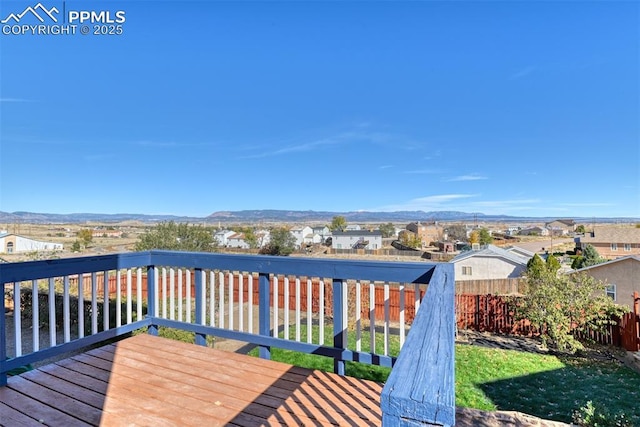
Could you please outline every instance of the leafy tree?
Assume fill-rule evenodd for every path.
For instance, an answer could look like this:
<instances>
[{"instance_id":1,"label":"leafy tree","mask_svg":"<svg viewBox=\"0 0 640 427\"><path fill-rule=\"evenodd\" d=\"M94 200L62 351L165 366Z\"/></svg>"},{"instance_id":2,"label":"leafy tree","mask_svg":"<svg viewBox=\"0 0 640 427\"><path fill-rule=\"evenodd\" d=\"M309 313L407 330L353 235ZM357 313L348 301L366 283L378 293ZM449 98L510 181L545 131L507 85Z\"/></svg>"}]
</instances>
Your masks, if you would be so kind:
<instances>
[{"instance_id":1,"label":"leafy tree","mask_svg":"<svg viewBox=\"0 0 640 427\"><path fill-rule=\"evenodd\" d=\"M400 243L407 247L416 248L421 248L422 243L419 237L414 233L408 230L402 230L399 234L399 239Z\"/></svg>"},{"instance_id":2,"label":"leafy tree","mask_svg":"<svg viewBox=\"0 0 640 427\"><path fill-rule=\"evenodd\" d=\"M447 227L445 231L446 231L448 236L448 240L453 241L453 240L464 241L468 241L467 235L467 231L465 225L461 224L454 224Z\"/></svg>"},{"instance_id":3,"label":"leafy tree","mask_svg":"<svg viewBox=\"0 0 640 427\"><path fill-rule=\"evenodd\" d=\"M546 260L546 268L549 272L553 273L557 273L557 272L561 267L561 265L559 261L554 255L550 254L549 254Z\"/></svg>"},{"instance_id":4,"label":"leafy tree","mask_svg":"<svg viewBox=\"0 0 640 427\"><path fill-rule=\"evenodd\" d=\"M250 248L253 249L257 248L259 245L258 238L253 228L247 228L244 232L244 240L248 243Z\"/></svg>"},{"instance_id":5,"label":"leafy tree","mask_svg":"<svg viewBox=\"0 0 640 427\"><path fill-rule=\"evenodd\" d=\"M139 251L155 249L160 249L180 251L205 252L213 252L217 250L217 246L210 228L199 225L191 225L184 223L177 223L172 221L158 223L155 227L148 229L140 236L138 241L135 246L135 250Z\"/></svg>"},{"instance_id":6,"label":"leafy tree","mask_svg":"<svg viewBox=\"0 0 640 427\"><path fill-rule=\"evenodd\" d=\"M383 238L387 238L392 237L395 235L395 229L394 225L390 222L389 223L383 224L380 225L379 230L381 231L382 235Z\"/></svg>"},{"instance_id":7,"label":"leafy tree","mask_svg":"<svg viewBox=\"0 0 640 427\"><path fill-rule=\"evenodd\" d=\"M71 251L74 252L80 252L82 248L81 249L81 244L79 240L76 239L73 243L71 247Z\"/></svg>"},{"instance_id":8,"label":"leafy tree","mask_svg":"<svg viewBox=\"0 0 640 427\"><path fill-rule=\"evenodd\" d=\"M585 233L586 229L585 231L585 226L581 224L577 226L575 231L577 232L575 233Z\"/></svg>"},{"instance_id":9,"label":"leafy tree","mask_svg":"<svg viewBox=\"0 0 640 427\"><path fill-rule=\"evenodd\" d=\"M347 222L344 216L334 216L331 222L328 227L332 231L342 231L346 230Z\"/></svg>"},{"instance_id":10,"label":"leafy tree","mask_svg":"<svg viewBox=\"0 0 640 427\"><path fill-rule=\"evenodd\" d=\"M88 245L92 242L93 238L93 232L89 229L82 229L77 232L77 236L84 247L88 247Z\"/></svg>"},{"instance_id":11,"label":"leafy tree","mask_svg":"<svg viewBox=\"0 0 640 427\"><path fill-rule=\"evenodd\" d=\"M482 245L487 245L492 243L493 242L493 238L490 233L488 229L484 228L480 228L478 231L479 239L479 243Z\"/></svg>"},{"instance_id":12,"label":"leafy tree","mask_svg":"<svg viewBox=\"0 0 640 427\"><path fill-rule=\"evenodd\" d=\"M278 227L271 230L269 243L262 247L260 251L261 254L286 256L292 253L295 248L296 239L287 228L282 227Z\"/></svg>"},{"instance_id":13,"label":"leafy tree","mask_svg":"<svg viewBox=\"0 0 640 427\"><path fill-rule=\"evenodd\" d=\"M583 331L587 329L603 332L606 327L616 322L611 318L621 315L627 311L626 307L616 305L612 299L606 296L604 283L584 274L564 275L558 275L545 268L538 276L532 275L525 279L526 295L515 304L514 311L516 320L528 319L539 332L545 346L549 345L557 350L573 352L584 347L573 335L573 331Z\"/></svg>"},{"instance_id":14,"label":"leafy tree","mask_svg":"<svg viewBox=\"0 0 640 427\"><path fill-rule=\"evenodd\" d=\"M547 270L545 263L540 256L536 253L527 263L526 276L530 278L537 278L541 277L543 273Z\"/></svg>"},{"instance_id":15,"label":"leafy tree","mask_svg":"<svg viewBox=\"0 0 640 427\"><path fill-rule=\"evenodd\" d=\"M606 259L602 258L597 251L591 244L587 244L584 249L582 255L575 258L571 266L574 269L579 269L591 266L602 263L606 261Z\"/></svg>"},{"instance_id":16,"label":"leafy tree","mask_svg":"<svg viewBox=\"0 0 640 427\"><path fill-rule=\"evenodd\" d=\"M478 231L476 229L469 234L468 242L472 245L478 243L480 243L480 236Z\"/></svg>"}]
</instances>

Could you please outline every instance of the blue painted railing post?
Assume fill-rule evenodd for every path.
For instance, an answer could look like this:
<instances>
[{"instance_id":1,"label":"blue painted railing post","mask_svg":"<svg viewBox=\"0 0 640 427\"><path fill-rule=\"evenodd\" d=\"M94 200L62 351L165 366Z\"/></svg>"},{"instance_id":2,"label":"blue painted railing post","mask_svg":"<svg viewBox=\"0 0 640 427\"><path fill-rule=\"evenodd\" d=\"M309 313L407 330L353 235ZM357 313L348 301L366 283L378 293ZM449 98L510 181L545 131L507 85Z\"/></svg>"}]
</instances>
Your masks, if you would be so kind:
<instances>
[{"instance_id":1,"label":"blue painted railing post","mask_svg":"<svg viewBox=\"0 0 640 427\"><path fill-rule=\"evenodd\" d=\"M7 374L4 367L5 361L7 356L6 351L6 336L5 313L5 307L4 284L0 279L0 286L2 286L2 293L0 296L1 301L0 306L1 310L0 321L0 387L7 385ZM19 310L14 307L14 316L19 315Z\"/></svg>"},{"instance_id":2,"label":"blue painted railing post","mask_svg":"<svg viewBox=\"0 0 640 427\"><path fill-rule=\"evenodd\" d=\"M264 273L259 273L259 333L260 335L269 337L271 328L270 325L270 290L269 275ZM259 357L263 359L270 359L270 347L261 345L259 348Z\"/></svg>"},{"instance_id":3,"label":"blue painted railing post","mask_svg":"<svg viewBox=\"0 0 640 427\"><path fill-rule=\"evenodd\" d=\"M344 349L347 347L347 327L348 323L347 296L347 284L341 279L333 279L333 315L334 319L333 334L333 345L335 348ZM342 360L334 359L334 373L341 375L345 375L345 362Z\"/></svg>"},{"instance_id":4,"label":"blue painted railing post","mask_svg":"<svg viewBox=\"0 0 640 427\"><path fill-rule=\"evenodd\" d=\"M196 268L195 271L195 323L199 325L205 325L204 316L204 308L205 300L204 296L203 287L203 272L201 268ZM195 342L197 345L206 346L206 334L196 333L195 336Z\"/></svg>"},{"instance_id":5,"label":"blue painted railing post","mask_svg":"<svg viewBox=\"0 0 640 427\"><path fill-rule=\"evenodd\" d=\"M402 349L381 393L382 427L404 427L425 425L444 426L455 426L455 420L455 307L454 303L455 281L453 264L442 263L436 267L430 279L426 294L423 299Z\"/></svg>"},{"instance_id":6,"label":"blue painted railing post","mask_svg":"<svg viewBox=\"0 0 640 427\"><path fill-rule=\"evenodd\" d=\"M156 304L157 299L155 283L155 266L150 264L147 268L147 316L152 319L157 317L157 310L158 308ZM158 326L152 322L149 326L147 332L151 335L158 335Z\"/></svg>"}]
</instances>

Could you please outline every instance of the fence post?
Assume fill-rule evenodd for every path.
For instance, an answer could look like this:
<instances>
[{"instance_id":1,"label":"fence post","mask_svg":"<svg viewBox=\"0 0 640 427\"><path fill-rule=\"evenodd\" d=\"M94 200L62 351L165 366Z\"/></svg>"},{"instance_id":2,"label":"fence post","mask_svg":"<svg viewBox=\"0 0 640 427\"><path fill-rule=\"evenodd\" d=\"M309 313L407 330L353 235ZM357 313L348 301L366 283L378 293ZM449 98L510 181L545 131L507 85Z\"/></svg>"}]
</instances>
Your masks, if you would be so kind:
<instances>
[{"instance_id":1,"label":"fence post","mask_svg":"<svg viewBox=\"0 0 640 427\"><path fill-rule=\"evenodd\" d=\"M333 279L333 317L334 321L333 330L333 344L334 348L345 349L347 346L347 325L348 321L347 314L347 287L345 282L341 279ZM345 362L342 360L334 359L334 373L345 376Z\"/></svg>"},{"instance_id":2,"label":"fence post","mask_svg":"<svg viewBox=\"0 0 640 427\"><path fill-rule=\"evenodd\" d=\"M199 325L205 325L204 317L205 307L204 308L205 303L203 283L203 275L204 273L201 268L196 268L194 272L195 276L195 323ZM195 333L195 344L202 346L206 345L206 334Z\"/></svg>"},{"instance_id":3,"label":"fence post","mask_svg":"<svg viewBox=\"0 0 640 427\"><path fill-rule=\"evenodd\" d=\"M634 324L636 344L636 351L640 351L640 295L637 291L633 293L634 303L634 309L635 319L632 319Z\"/></svg>"},{"instance_id":4,"label":"fence post","mask_svg":"<svg viewBox=\"0 0 640 427\"><path fill-rule=\"evenodd\" d=\"M270 336L270 286L269 275L265 273L260 273L259 276L259 334L263 336ZM259 348L259 357L263 359L270 359L270 346L261 346Z\"/></svg>"},{"instance_id":5,"label":"fence post","mask_svg":"<svg viewBox=\"0 0 640 427\"><path fill-rule=\"evenodd\" d=\"M147 313L147 317L152 319L157 317L157 304L158 298L156 286L156 273L154 264L147 267L147 304L148 308ZM151 335L158 336L158 326L152 322L148 327L147 332Z\"/></svg>"},{"instance_id":6,"label":"fence post","mask_svg":"<svg viewBox=\"0 0 640 427\"><path fill-rule=\"evenodd\" d=\"M2 294L0 297L1 301L0 306L1 310L0 321L0 387L7 385L7 374L4 370L4 366L6 358L6 341L5 310L5 287L4 283L0 279L0 285L2 288ZM19 308L14 307L14 319L16 315L16 312L19 313Z\"/></svg>"}]
</instances>

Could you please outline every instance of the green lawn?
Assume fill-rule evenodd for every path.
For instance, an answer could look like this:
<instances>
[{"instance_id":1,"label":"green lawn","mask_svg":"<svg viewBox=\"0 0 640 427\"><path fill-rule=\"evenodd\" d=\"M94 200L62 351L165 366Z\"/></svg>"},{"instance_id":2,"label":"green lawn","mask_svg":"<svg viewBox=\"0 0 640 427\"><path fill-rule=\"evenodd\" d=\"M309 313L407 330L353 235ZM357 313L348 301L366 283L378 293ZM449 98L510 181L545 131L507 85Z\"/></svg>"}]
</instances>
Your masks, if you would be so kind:
<instances>
[{"instance_id":1,"label":"green lawn","mask_svg":"<svg viewBox=\"0 0 640 427\"><path fill-rule=\"evenodd\" d=\"M547 419L570 422L574 411L585 405L590 400L607 408L611 413L624 412L631 418L634 426L640 426L640 375L617 362L594 360L568 356L564 357L536 354L510 350L502 350L459 344L456 347L456 402L458 406L489 410L507 410L519 411ZM328 371L333 371L333 359L272 348L272 359L300 366ZM385 382L390 369L354 363L347 363L346 372L351 376ZM390 354L397 354L399 345L395 339L390 345ZM348 348L355 348L354 334L350 332ZM363 335L363 349L369 349L368 336ZM326 330L326 342L330 342L330 330ZM378 334L377 343L382 340ZM258 355L255 349L251 355ZM318 334L314 327L314 335Z\"/></svg>"}]
</instances>

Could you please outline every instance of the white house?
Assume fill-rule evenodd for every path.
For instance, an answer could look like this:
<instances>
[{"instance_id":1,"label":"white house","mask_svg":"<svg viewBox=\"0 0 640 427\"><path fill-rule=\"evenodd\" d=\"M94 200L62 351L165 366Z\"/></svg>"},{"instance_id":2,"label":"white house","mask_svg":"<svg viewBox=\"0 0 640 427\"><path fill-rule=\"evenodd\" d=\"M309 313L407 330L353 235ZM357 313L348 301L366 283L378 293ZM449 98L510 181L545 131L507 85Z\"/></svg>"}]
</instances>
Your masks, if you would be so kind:
<instances>
[{"instance_id":1,"label":"white house","mask_svg":"<svg viewBox=\"0 0 640 427\"><path fill-rule=\"evenodd\" d=\"M357 224L349 224L345 227L345 231L359 231L361 230L361 226Z\"/></svg>"},{"instance_id":2,"label":"white house","mask_svg":"<svg viewBox=\"0 0 640 427\"><path fill-rule=\"evenodd\" d=\"M307 225L303 227L299 227L289 230L296 240L295 243L297 247L301 247L304 244L309 244L313 243L313 229Z\"/></svg>"},{"instance_id":3,"label":"white house","mask_svg":"<svg viewBox=\"0 0 640 427\"><path fill-rule=\"evenodd\" d=\"M228 244L228 238L236 234L234 231L226 230L222 230L215 233L214 232L213 238L218 244L220 246L227 246Z\"/></svg>"},{"instance_id":4,"label":"white house","mask_svg":"<svg viewBox=\"0 0 640 427\"><path fill-rule=\"evenodd\" d=\"M527 263L530 258L525 254L519 251L507 250L488 244L485 248L463 252L450 261L454 264L455 276L456 280L473 280L514 278L520 277L527 267Z\"/></svg>"},{"instance_id":5,"label":"white house","mask_svg":"<svg viewBox=\"0 0 640 427\"><path fill-rule=\"evenodd\" d=\"M382 232L379 230L370 231L364 230L351 230L349 231L334 231L332 237L332 249L368 249L373 250L382 248Z\"/></svg>"},{"instance_id":6,"label":"white house","mask_svg":"<svg viewBox=\"0 0 640 427\"><path fill-rule=\"evenodd\" d=\"M35 240L14 234L6 233L2 233L0 236L0 253L15 253L37 251L50 251L63 250L63 245L60 243L44 242Z\"/></svg>"},{"instance_id":7,"label":"white house","mask_svg":"<svg viewBox=\"0 0 640 427\"><path fill-rule=\"evenodd\" d=\"M270 232L269 230L257 230L255 233L257 240L258 247L262 248L263 247L267 245L270 241L271 237Z\"/></svg>"},{"instance_id":8,"label":"white house","mask_svg":"<svg viewBox=\"0 0 640 427\"><path fill-rule=\"evenodd\" d=\"M312 230L314 243L323 243L327 240L326 239L332 236L332 234L330 230L327 226L319 226L315 227L312 227ZM320 236L320 241L316 242L317 238L316 236Z\"/></svg>"},{"instance_id":9,"label":"white house","mask_svg":"<svg viewBox=\"0 0 640 427\"><path fill-rule=\"evenodd\" d=\"M250 249L250 245L249 244L245 239L245 237L243 233L234 233L234 234L228 237L227 240L227 247L232 248Z\"/></svg>"}]
</instances>

